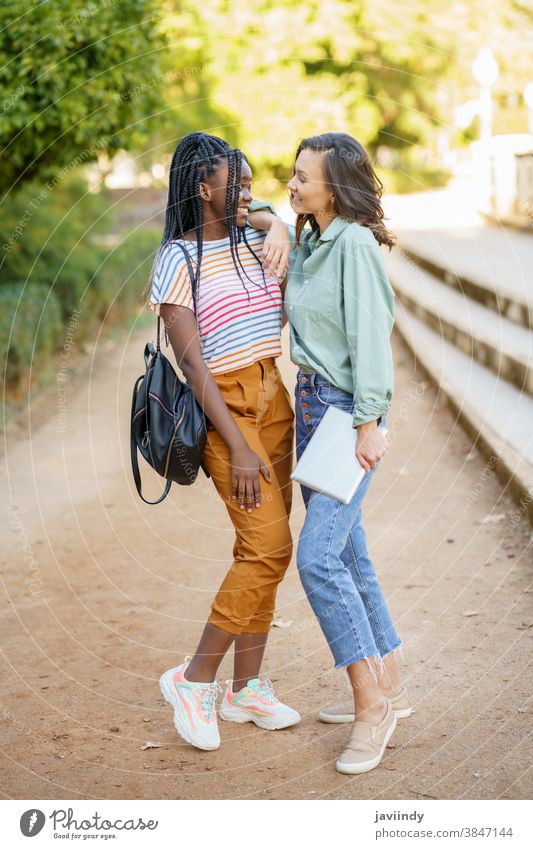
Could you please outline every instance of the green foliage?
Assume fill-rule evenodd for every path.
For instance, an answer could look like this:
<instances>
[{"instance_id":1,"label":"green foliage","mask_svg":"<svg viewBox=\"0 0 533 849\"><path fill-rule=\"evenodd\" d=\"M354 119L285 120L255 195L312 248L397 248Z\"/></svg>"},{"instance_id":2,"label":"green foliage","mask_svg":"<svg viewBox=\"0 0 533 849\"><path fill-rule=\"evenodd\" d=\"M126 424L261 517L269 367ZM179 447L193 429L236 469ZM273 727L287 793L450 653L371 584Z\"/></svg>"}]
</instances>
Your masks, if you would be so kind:
<instances>
[{"instance_id":1,"label":"green foliage","mask_svg":"<svg viewBox=\"0 0 533 849\"><path fill-rule=\"evenodd\" d=\"M395 168L384 171L378 167L376 171L383 183L385 195L392 193L398 194L420 192L443 187L448 183L450 176L448 171L435 165L435 166L415 164L411 160L402 158L397 161Z\"/></svg>"},{"instance_id":2,"label":"green foliage","mask_svg":"<svg viewBox=\"0 0 533 849\"><path fill-rule=\"evenodd\" d=\"M157 74L159 53L165 41L153 22L158 7L154 0L98 0L83 6L73 0L60 0L32 5L25 0L12 0L0 7L0 141L5 153L0 173L0 188L4 191L38 176L45 182L64 167L92 161L101 153L114 154L118 149L139 146L148 126L144 119L159 108L159 95L150 85L138 90L139 80L147 80Z\"/></svg>"},{"instance_id":3,"label":"green foliage","mask_svg":"<svg viewBox=\"0 0 533 849\"><path fill-rule=\"evenodd\" d=\"M142 305L144 292L147 299L147 285L154 258L161 241L161 233L157 229L144 227L138 230L130 232L108 253L97 274L94 285L94 294L99 307L99 317L117 323L127 315Z\"/></svg>"},{"instance_id":4,"label":"green foliage","mask_svg":"<svg viewBox=\"0 0 533 849\"><path fill-rule=\"evenodd\" d=\"M230 143L237 145L242 141L241 116L232 110L231 103L216 97L216 89L231 71L230 64L219 61L220 42L213 32L213 23L217 16L216 3L204 8L199 4L185 4L178 0L169 0L165 5L161 23L165 36L167 46L160 53L158 74L151 77L150 82L158 99L156 118L150 125L150 136L137 160L138 168L148 171L151 165L170 157L178 141L186 135L200 130L221 136ZM142 87L146 83L139 79L138 86ZM226 32L225 41L231 41L233 32L230 39Z\"/></svg>"},{"instance_id":5,"label":"green foliage","mask_svg":"<svg viewBox=\"0 0 533 849\"><path fill-rule=\"evenodd\" d=\"M13 388L17 388L29 380L30 369L42 374L43 368L58 345L62 324L60 304L57 299L45 284L6 283L0 287L0 367L3 381Z\"/></svg>"},{"instance_id":6,"label":"green foliage","mask_svg":"<svg viewBox=\"0 0 533 849\"><path fill-rule=\"evenodd\" d=\"M311 0L305 3L289 0L274 3L267 0L249 0L245 6L219 2L205 9L205 19L209 26L209 35L204 47L216 85L213 92L215 103L233 113L240 129L240 145L253 159L253 164L273 174L291 165L295 148L302 137L335 129L352 134L373 153L381 144L400 150L416 145L424 146L434 133L440 111L436 96L439 82L445 75L453 57L449 49L441 50L438 32L423 16L407 16L398 22L391 6L390 18L394 20L393 32L381 5L358 0Z\"/></svg>"},{"instance_id":7,"label":"green foliage","mask_svg":"<svg viewBox=\"0 0 533 849\"><path fill-rule=\"evenodd\" d=\"M420 0L406 11L401 5L373 3L368 0L252 0L243 5L221 0L185 9L179 0L167 0L166 7L174 12L165 23L170 45L161 58L166 67L178 73L177 83L163 109L175 116L178 133L191 115L194 128L218 133L232 141L237 130L239 144L250 157L259 179L255 191L264 195L263 180L271 176L284 179L300 138L336 129L350 133L374 154L383 145L402 155L416 147L422 164L425 150L435 149L434 163L421 165L421 175L443 170L434 143L439 132L454 141L454 108L479 96L479 87L472 73L472 63L481 45L491 46L501 68L493 94L512 92L520 101L529 72L527 62L517 63L516 55L526 55L533 47L530 4L522 0L505 0L487 5L486 0L450 4L444 0ZM185 66L202 68L201 77L183 84L179 77ZM496 108L494 126L497 132L514 125ZM213 122L213 109L230 116L218 126ZM527 116L521 103L523 131ZM181 51L172 50L177 35Z\"/></svg>"},{"instance_id":8,"label":"green foliage","mask_svg":"<svg viewBox=\"0 0 533 849\"><path fill-rule=\"evenodd\" d=\"M3 219L5 237L3 262L0 274L0 289L4 281L28 280L47 284L59 301L64 316L68 316L74 309L91 308L91 280L107 253L104 248L95 243L95 235L104 233L112 226L113 216L101 196L88 193L84 179L78 174L71 176L51 189L37 182L28 183L18 192L12 194L4 204Z\"/></svg>"},{"instance_id":9,"label":"green foliage","mask_svg":"<svg viewBox=\"0 0 533 849\"><path fill-rule=\"evenodd\" d=\"M62 345L68 323L75 314L77 325L74 342L79 345L99 331L103 322L114 324L124 323L141 304L141 295L146 285L154 256L160 242L160 232L145 228L128 233L121 242L113 246L108 245L108 235L116 227L114 214L105 195L88 195L85 181L78 175L74 175L42 196L43 187L36 183L28 183L20 192L12 194L4 204L3 219L5 227L3 263L0 272L0 307L2 318L0 333L0 356L8 385L15 389L29 379L30 366L36 381L46 380L51 354ZM11 330L14 342L8 343ZM31 207L37 197L41 201Z\"/></svg>"}]
</instances>

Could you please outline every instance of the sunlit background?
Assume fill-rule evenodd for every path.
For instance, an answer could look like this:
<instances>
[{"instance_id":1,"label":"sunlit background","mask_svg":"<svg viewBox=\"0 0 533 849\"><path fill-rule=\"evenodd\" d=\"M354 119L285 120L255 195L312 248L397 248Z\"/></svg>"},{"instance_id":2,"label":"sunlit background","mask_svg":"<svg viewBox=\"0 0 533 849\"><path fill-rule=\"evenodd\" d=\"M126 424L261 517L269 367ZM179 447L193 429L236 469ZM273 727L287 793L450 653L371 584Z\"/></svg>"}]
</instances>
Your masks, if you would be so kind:
<instances>
[{"instance_id":1,"label":"sunlit background","mask_svg":"<svg viewBox=\"0 0 533 849\"><path fill-rule=\"evenodd\" d=\"M269 798L476 799L531 798L527 678L533 507L533 6L530 0L257 0L184 3L173 0L12 0L0 6L0 222L0 356L4 386L1 513L6 527L2 564L2 728L7 798L173 799L180 798ZM253 192L291 222L286 187L300 138L335 129L355 136L368 150L383 184L387 226L399 236L393 251L382 251L396 296L393 347L396 385L389 419L391 448L365 505L365 521L380 577L406 645L406 677L419 710L380 770L363 783L336 784L332 764L344 732L315 723L317 709L345 692L293 566L282 586L266 663L282 693L306 715L292 737L255 737L248 727L209 761L177 741L157 685L160 672L191 651L231 555L234 531L211 481L200 476L192 488L174 487L163 504L150 508L139 500L131 477L129 434L132 385L144 369L143 346L155 337L155 320L143 294L162 235L169 159L182 136L199 130L221 136L244 150L254 171ZM143 464L143 491L155 499L165 484ZM296 540L305 512L296 486L290 523ZM286 354L278 362L291 393L295 368Z\"/></svg>"},{"instance_id":2,"label":"sunlit background","mask_svg":"<svg viewBox=\"0 0 533 849\"><path fill-rule=\"evenodd\" d=\"M531 234L533 191L533 7L522 0L415 0L405 3L358 0L211 2L199 4L145 0L104 0L83 5L65 0L34 5L18 0L2 7L0 49L3 250L0 271L0 354L5 374L8 413L25 402L27 387L49 385L56 379L55 357L61 328L78 309L77 347L91 353L95 340L138 317L149 322L141 297L162 230L168 168L175 145L187 132L200 130L219 135L244 149L254 170L254 195L274 201L283 217L292 218L285 191L299 139L332 129L348 132L366 146L384 186L384 208L400 238L389 268L400 306L397 328L415 350L423 343L408 337L417 320L437 334L425 340L430 345L445 339L510 385L529 400L533 387L531 372ZM468 327L458 327L449 314L467 317Z\"/></svg>"}]
</instances>

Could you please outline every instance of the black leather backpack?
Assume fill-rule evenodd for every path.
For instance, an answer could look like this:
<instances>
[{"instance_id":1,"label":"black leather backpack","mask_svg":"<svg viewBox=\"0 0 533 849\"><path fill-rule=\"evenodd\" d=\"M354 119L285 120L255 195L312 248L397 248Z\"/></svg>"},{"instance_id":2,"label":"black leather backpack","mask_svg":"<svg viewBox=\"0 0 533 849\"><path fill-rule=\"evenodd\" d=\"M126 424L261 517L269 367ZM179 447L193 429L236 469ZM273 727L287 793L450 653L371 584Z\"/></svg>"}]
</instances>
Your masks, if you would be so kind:
<instances>
[{"instance_id":1,"label":"black leather backpack","mask_svg":"<svg viewBox=\"0 0 533 849\"><path fill-rule=\"evenodd\" d=\"M201 463L207 435L208 421L190 386L180 380L169 361L160 350L160 316L157 320L157 343L155 347L151 341L146 344L144 354L146 372L136 380L132 396L130 442L132 471L138 494L147 504L159 504L167 495L173 482L183 485L191 485L196 479L200 466L209 478L209 474ZM156 501L149 501L142 495L137 450L154 470L167 481L162 495ZM194 288L194 277L189 256L185 248L179 244L186 258L192 285Z\"/></svg>"}]
</instances>

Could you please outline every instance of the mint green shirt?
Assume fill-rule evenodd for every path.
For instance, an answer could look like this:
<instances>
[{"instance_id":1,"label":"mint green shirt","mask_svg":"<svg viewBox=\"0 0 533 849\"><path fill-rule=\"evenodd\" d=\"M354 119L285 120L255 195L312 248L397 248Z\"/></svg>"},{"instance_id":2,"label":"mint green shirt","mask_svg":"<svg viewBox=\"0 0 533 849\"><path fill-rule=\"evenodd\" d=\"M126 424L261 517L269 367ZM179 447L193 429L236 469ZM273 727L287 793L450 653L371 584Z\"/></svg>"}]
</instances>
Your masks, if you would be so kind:
<instances>
[{"instance_id":1,"label":"mint green shirt","mask_svg":"<svg viewBox=\"0 0 533 849\"><path fill-rule=\"evenodd\" d=\"M290 327L290 359L302 369L317 372L339 388L354 396L353 427L377 419L389 411L394 387L394 374L390 338L394 322L394 293L386 272L382 251L370 228L337 216L322 234L306 229L302 234L299 247L295 243L295 228L291 226L291 249L284 305ZM272 205L256 200L252 202L251 211L267 208L274 213Z\"/></svg>"}]
</instances>

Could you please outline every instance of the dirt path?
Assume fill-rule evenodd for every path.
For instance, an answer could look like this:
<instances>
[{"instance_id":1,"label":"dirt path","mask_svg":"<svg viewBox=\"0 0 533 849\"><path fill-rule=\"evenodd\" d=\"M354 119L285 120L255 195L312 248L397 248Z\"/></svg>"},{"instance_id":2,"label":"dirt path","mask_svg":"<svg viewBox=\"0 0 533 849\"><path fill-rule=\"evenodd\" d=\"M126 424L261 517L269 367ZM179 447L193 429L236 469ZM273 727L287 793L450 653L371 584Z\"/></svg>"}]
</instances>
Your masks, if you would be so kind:
<instances>
[{"instance_id":1,"label":"dirt path","mask_svg":"<svg viewBox=\"0 0 533 849\"><path fill-rule=\"evenodd\" d=\"M30 438L10 433L3 465L2 513L7 529L2 555L3 590L0 725L2 733L2 795L7 798L165 798L527 798L532 794L527 772L531 759L526 708L528 650L531 638L531 531L483 459L419 375L400 341L395 338L396 392L389 422L393 445L366 498L365 521L371 551L404 644L405 672L418 712L400 723L380 768L361 778L338 775L333 762L347 736L348 727L323 725L314 720L319 707L344 693L344 677L333 670L329 652L301 589L293 563L279 594L279 616L293 625L273 630L265 666L282 697L299 709L304 720L291 731L270 733L248 726L222 726L222 748L206 754L185 745L176 734L158 687L158 675L193 649L213 595L230 560L233 535L223 507L204 478L189 490L176 487L162 507L143 506L133 489L128 456L129 405L132 382L141 371L146 330L99 352L85 379L67 377L62 432L54 387L29 413ZM292 523L296 535L302 525L303 506L297 491ZM293 367L286 361L283 366L288 387L293 390ZM221 670L221 681L232 673L229 658ZM140 751L146 741L160 742L161 747ZM153 493L161 486L144 472Z\"/></svg>"}]
</instances>

